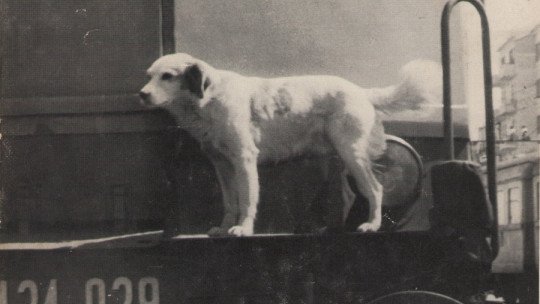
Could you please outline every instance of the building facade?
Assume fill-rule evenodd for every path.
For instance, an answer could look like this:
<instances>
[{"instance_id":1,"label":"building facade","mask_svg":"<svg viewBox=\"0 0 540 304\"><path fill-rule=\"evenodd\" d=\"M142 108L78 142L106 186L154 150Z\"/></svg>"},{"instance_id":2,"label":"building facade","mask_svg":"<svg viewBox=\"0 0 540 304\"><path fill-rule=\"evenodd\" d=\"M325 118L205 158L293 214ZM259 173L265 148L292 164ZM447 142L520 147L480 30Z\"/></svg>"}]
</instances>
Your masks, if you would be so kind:
<instances>
[{"instance_id":1,"label":"building facade","mask_svg":"<svg viewBox=\"0 0 540 304\"><path fill-rule=\"evenodd\" d=\"M495 86L501 90L501 105L497 112L496 119L496 136L501 140L518 140L539 139L540 129L540 23L524 36L509 38L497 51L497 59L500 63L500 72L496 79Z\"/></svg>"},{"instance_id":2,"label":"building facade","mask_svg":"<svg viewBox=\"0 0 540 304\"><path fill-rule=\"evenodd\" d=\"M540 146L538 142L540 138L540 24L524 34L509 38L497 49L494 64L500 67L498 75L494 76L494 90L500 90L500 97L495 115L495 129L497 141L497 194L500 252L493 264L493 272L510 274L538 270L538 263L538 241L540 190L539 172ZM482 140L473 146L473 158L481 163L485 164L485 146ZM480 136L484 136L485 126L479 129Z\"/></svg>"}]
</instances>

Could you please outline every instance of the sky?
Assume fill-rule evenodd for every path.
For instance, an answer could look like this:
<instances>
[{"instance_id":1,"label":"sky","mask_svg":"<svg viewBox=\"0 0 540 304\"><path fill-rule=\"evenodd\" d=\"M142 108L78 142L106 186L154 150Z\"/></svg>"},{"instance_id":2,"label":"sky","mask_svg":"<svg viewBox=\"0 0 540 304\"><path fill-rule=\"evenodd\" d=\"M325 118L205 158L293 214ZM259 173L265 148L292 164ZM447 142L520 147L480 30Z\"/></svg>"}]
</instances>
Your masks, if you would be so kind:
<instances>
[{"instance_id":1,"label":"sky","mask_svg":"<svg viewBox=\"0 0 540 304\"><path fill-rule=\"evenodd\" d=\"M439 20L444 0L341 0L337 1L317 0L263 0L255 1L233 0L219 2L194 0L176 1L177 50L196 55L218 67L234 70L243 74L267 77L306 74L334 74L348 79L363 87L384 86L393 84L399 80L399 69L410 61L419 59L430 60L440 60L439 37Z\"/></svg>"},{"instance_id":2,"label":"sky","mask_svg":"<svg viewBox=\"0 0 540 304\"><path fill-rule=\"evenodd\" d=\"M177 51L189 53L206 61L218 68L228 69L247 75L269 77L309 74L329 74L341 76L363 87L382 87L395 84L399 81L400 69L413 60L432 60L440 63L440 16L446 0L340 0L336 1L318 0L267 0L249 1L241 0L215 1L183 0L176 2L176 33ZM492 50L496 49L514 32L529 29L540 22L540 0L485 0L491 29ZM477 15L474 11L465 18L465 24L472 47L471 57L467 63L471 70L466 88L474 100L483 100L481 66L481 57L474 56L475 51L479 54L480 29ZM476 131L483 122L477 118L477 113L482 114L482 102L477 102L470 110L472 136L476 136ZM493 60L494 71L498 71L497 60Z\"/></svg>"},{"instance_id":3,"label":"sky","mask_svg":"<svg viewBox=\"0 0 540 304\"><path fill-rule=\"evenodd\" d=\"M490 23L491 31L493 38L493 45L496 49L507 39L516 32L529 32L535 25L540 24L540 0L486 0L486 7Z\"/></svg>"}]
</instances>

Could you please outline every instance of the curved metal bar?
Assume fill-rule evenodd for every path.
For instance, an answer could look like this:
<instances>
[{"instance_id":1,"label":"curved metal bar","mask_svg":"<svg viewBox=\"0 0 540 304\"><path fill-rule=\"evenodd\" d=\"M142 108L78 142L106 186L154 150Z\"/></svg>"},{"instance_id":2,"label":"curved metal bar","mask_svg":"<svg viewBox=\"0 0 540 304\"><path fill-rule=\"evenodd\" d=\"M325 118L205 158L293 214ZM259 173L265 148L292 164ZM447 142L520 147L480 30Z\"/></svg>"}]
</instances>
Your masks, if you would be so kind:
<instances>
[{"instance_id":1,"label":"curved metal bar","mask_svg":"<svg viewBox=\"0 0 540 304\"><path fill-rule=\"evenodd\" d=\"M483 3L478 0L451 0L445 5L441 20L441 35L443 78L443 106L444 132L447 156L450 160L454 159L454 141L451 102L450 57L450 48L449 23L452 10L459 2L467 2L473 5L479 14L481 19L483 58L484 78L486 134L487 178L488 193L494 215L493 217L494 223L492 229L491 242L494 258L498 253L499 248L498 235L497 202L496 175L496 163L494 123L494 114L492 96L492 91L493 83L492 79L490 45L489 28L487 17Z\"/></svg>"}]
</instances>

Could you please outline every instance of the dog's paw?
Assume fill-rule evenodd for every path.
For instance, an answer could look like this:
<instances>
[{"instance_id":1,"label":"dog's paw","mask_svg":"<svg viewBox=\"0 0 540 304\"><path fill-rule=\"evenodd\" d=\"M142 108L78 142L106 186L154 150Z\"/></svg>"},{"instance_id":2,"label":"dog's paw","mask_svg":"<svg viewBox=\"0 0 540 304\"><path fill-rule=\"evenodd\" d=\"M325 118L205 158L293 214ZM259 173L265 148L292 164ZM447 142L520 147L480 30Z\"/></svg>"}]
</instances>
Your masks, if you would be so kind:
<instances>
[{"instance_id":1,"label":"dog's paw","mask_svg":"<svg viewBox=\"0 0 540 304\"><path fill-rule=\"evenodd\" d=\"M213 227L206 233L210 236L222 236L227 235L227 229L226 229L219 227Z\"/></svg>"},{"instance_id":2,"label":"dog's paw","mask_svg":"<svg viewBox=\"0 0 540 304\"><path fill-rule=\"evenodd\" d=\"M228 234L230 235L241 236L248 236L253 235L253 229L251 228L252 229L242 226L234 226L228 230Z\"/></svg>"},{"instance_id":3,"label":"dog's paw","mask_svg":"<svg viewBox=\"0 0 540 304\"><path fill-rule=\"evenodd\" d=\"M379 224L374 223L370 222L368 222L361 224L357 229L358 232L374 232L378 231L381 225Z\"/></svg>"}]
</instances>

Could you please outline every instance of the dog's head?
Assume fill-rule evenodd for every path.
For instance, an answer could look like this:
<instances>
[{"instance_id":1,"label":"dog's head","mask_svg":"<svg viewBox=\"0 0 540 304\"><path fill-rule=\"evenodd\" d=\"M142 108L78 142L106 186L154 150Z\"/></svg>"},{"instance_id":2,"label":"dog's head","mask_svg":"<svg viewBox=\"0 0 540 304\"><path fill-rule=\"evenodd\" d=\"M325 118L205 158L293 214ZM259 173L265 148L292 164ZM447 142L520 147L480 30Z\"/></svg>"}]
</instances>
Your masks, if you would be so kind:
<instances>
[{"instance_id":1,"label":"dog's head","mask_svg":"<svg viewBox=\"0 0 540 304\"><path fill-rule=\"evenodd\" d=\"M212 82L208 76L209 66L203 62L194 58L187 54L178 53L164 56L156 60L147 71L150 80L141 90L139 94L142 103L147 106L165 106L170 104L174 101L183 99L192 100L202 100L205 96L205 92Z\"/></svg>"}]
</instances>

